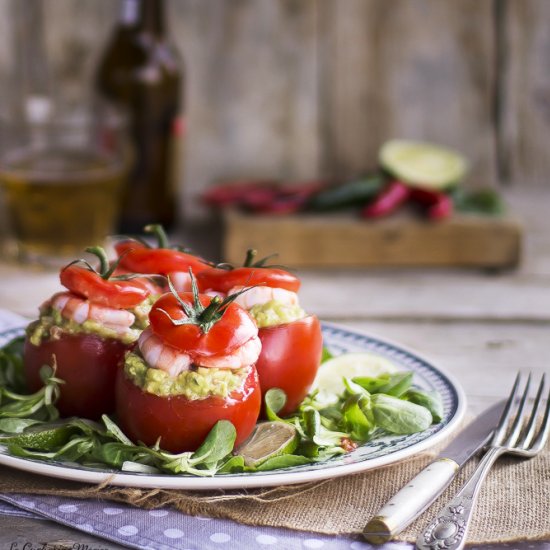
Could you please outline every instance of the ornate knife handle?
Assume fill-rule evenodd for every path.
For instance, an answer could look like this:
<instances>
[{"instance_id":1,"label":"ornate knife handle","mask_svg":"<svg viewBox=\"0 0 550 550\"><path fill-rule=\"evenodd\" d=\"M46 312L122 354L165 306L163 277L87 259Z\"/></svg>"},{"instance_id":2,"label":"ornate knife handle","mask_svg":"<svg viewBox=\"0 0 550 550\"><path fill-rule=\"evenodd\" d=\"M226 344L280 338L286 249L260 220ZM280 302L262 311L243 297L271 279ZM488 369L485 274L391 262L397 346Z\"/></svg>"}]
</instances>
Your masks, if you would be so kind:
<instances>
[{"instance_id":1,"label":"ornate knife handle","mask_svg":"<svg viewBox=\"0 0 550 550\"><path fill-rule=\"evenodd\" d=\"M482 483L494 462L504 450L500 448L491 448L484 456L469 480L428 526L424 532L417 538L416 547L420 550L459 550L464 547L468 529L472 515Z\"/></svg>"}]
</instances>

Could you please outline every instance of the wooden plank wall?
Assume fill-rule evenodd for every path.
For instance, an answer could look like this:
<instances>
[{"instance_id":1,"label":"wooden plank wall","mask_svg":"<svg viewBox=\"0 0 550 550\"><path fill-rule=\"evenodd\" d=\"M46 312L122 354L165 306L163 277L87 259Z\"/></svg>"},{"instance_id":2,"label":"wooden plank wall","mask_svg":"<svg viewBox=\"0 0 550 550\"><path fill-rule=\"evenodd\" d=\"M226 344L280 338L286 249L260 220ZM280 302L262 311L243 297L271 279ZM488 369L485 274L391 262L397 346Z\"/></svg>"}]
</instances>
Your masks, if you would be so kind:
<instances>
[{"instance_id":1,"label":"wooden plank wall","mask_svg":"<svg viewBox=\"0 0 550 550\"><path fill-rule=\"evenodd\" d=\"M182 174L182 208L189 217L201 214L196 195L212 182L235 177L281 177L289 180L322 176L348 177L374 167L379 144L391 137L409 137L436 141L462 150L472 162L471 184L548 186L550 130L550 2L545 0L236 0L170 0L168 4L170 31L186 60L188 78L187 95L188 140ZM74 90L84 89L116 16L117 3L110 0L28 0L45 2L47 50L53 61L54 80L70 83ZM18 0L0 0L0 78L7 83L13 70L13 18Z\"/></svg>"}]
</instances>

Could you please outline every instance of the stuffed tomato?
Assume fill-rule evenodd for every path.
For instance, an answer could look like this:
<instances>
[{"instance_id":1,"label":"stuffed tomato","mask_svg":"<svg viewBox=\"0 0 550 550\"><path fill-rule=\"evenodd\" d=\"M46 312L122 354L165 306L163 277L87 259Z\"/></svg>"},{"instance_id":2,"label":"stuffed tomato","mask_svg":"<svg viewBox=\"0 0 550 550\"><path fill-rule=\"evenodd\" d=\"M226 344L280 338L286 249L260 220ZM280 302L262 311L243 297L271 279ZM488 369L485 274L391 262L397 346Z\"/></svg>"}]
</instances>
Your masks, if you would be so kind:
<instances>
[{"instance_id":1,"label":"stuffed tomato","mask_svg":"<svg viewBox=\"0 0 550 550\"><path fill-rule=\"evenodd\" d=\"M157 239L156 247L149 246L142 242L131 239L124 240L115 244L115 249L119 257L119 272L126 271L133 273L156 274L168 277L177 291L191 291L191 283L189 269L195 274L211 266L208 262L192 254L171 247L162 226L158 225L145 226L145 231L154 234Z\"/></svg>"},{"instance_id":2,"label":"stuffed tomato","mask_svg":"<svg viewBox=\"0 0 550 550\"><path fill-rule=\"evenodd\" d=\"M313 315L307 315L291 322L259 328L259 336L262 343L262 351L256 366L260 377L261 388L263 393L272 388L281 388L285 393L288 399L279 414L283 416L295 411L308 393L314 381L320 364L322 353L322 337L320 324L318 318Z\"/></svg>"},{"instance_id":3,"label":"stuffed tomato","mask_svg":"<svg viewBox=\"0 0 550 550\"><path fill-rule=\"evenodd\" d=\"M150 328L143 332L134 352L127 354L124 367L118 374L116 388L116 410L119 425L130 439L152 445L158 441L161 448L172 452L195 451L218 420L228 420L236 427L236 446L250 435L258 419L261 403L261 392L255 366L261 347L258 330L248 313L233 302L234 297L222 298L199 295L195 287L194 292L167 293L154 304L149 315Z\"/></svg>"},{"instance_id":4,"label":"stuffed tomato","mask_svg":"<svg viewBox=\"0 0 550 550\"><path fill-rule=\"evenodd\" d=\"M140 280L110 279L111 271L104 253L101 249L89 249L100 256L101 272L73 263L63 269L60 274L61 283L69 290L54 295L41 306L38 320L27 327L24 351L24 371L29 390L35 391L43 385L40 373L42 366L48 365L56 369L56 376L64 381L60 388L60 397L56 404L61 416L77 416L94 419L113 412L115 407L115 389L116 369L123 364L125 352L133 348L147 322L147 316L152 300L152 286Z\"/></svg>"},{"instance_id":5,"label":"stuffed tomato","mask_svg":"<svg viewBox=\"0 0 550 550\"><path fill-rule=\"evenodd\" d=\"M272 388L281 388L288 398L280 414L284 415L289 414L296 410L311 388L320 364L322 352L322 338L320 324L316 316L309 315L300 307L297 293L300 287L300 282L298 278L284 269L266 266L264 260L253 263L255 251L249 250L243 267L231 269L211 268L200 272L197 277L202 290L224 293L238 293L248 287L247 291L238 295L235 301L249 312L259 328L259 337L262 343L262 350L256 365L263 394Z\"/></svg>"}]
</instances>

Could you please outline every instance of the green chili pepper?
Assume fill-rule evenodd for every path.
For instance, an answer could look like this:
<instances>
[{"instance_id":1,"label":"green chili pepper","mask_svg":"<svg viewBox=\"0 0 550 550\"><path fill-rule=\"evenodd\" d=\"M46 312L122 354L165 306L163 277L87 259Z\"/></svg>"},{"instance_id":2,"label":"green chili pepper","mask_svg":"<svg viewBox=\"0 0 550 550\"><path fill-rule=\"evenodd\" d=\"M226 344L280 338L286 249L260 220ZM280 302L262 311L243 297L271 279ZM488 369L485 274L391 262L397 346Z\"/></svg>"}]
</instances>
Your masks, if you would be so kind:
<instances>
[{"instance_id":1,"label":"green chili pepper","mask_svg":"<svg viewBox=\"0 0 550 550\"><path fill-rule=\"evenodd\" d=\"M319 211L334 210L350 206L361 206L378 194L385 184L385 179L379 175L374 175L333 186L314 195L310 198L306 206L307 210Z\"/></svg>"}]
</instances>

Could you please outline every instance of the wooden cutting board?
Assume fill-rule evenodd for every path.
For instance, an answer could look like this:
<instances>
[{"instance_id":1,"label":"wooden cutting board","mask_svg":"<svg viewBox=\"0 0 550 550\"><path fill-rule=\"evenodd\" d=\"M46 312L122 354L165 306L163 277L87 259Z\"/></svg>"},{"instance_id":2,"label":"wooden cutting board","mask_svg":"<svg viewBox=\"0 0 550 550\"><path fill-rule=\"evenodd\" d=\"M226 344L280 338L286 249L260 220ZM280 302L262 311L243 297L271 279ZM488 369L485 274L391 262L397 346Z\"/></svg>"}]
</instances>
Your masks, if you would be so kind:
<instances>
[{"instance_id":1,"label":"wooden cutting board","mask_svg":"<svg viewBox=\"0 0 550 550\"><path fill-rule=\"evenodd\" d=\"M508 216L493 217L474 215L455 215L448 220L436 223L407 215L381 220L362 220L348 213L336 214L279 216L253 215L235 211L229 211L224 214L223 254L227 262L242 264L245 250L254 247L262 257L275 252L279 254L276 263L299 267L430 266L450 266L484 268L513 268L519 264L522 240L522 228L518 221Z\"/></svg>"}]
</instances>

